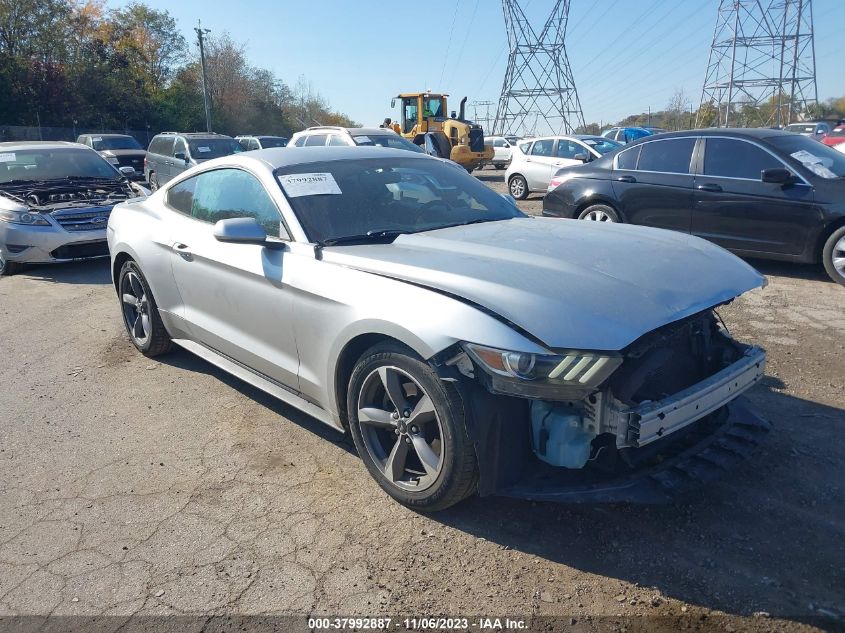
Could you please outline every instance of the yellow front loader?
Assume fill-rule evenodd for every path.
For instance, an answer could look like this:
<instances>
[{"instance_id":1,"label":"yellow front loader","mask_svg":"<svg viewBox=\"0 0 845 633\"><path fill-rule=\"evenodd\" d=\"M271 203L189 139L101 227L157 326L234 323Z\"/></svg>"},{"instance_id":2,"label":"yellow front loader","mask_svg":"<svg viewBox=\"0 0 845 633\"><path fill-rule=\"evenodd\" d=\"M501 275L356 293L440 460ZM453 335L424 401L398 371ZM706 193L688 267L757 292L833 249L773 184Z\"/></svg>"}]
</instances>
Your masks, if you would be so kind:
<instances>
[{"instance_id":1,"label":"yellow front loader","mask_svg":"<svg viewBox=\"0 0 845 633\"><path fill-rule=\"evenodd\" d=\"M407 139L424 148L427 153L452 160L464 167L470 172L493 159L493 148L484 145L484 134L481 126L465 119L465 107L466 97L462 99L459 113L452 112L451 116L447 116L447 94L424 92L422 93L403 93L394 98L391 103L391 107L395 107L397 99L400 103L400 121L391 125L392 129Z\"/></svg>"}]
</instances>

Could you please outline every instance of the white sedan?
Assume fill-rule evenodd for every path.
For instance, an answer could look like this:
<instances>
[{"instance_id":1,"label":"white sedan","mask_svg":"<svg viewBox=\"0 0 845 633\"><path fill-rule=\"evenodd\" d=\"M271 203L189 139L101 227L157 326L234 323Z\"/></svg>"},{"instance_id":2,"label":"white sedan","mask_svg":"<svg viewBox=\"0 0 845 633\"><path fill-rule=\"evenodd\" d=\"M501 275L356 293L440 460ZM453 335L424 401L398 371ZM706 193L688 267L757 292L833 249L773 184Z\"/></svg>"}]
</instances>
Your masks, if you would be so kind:
<instances>
[{"instance_id":1,"label":"white sedan","mask_svg":"<svg viewBox=\"0 0 845 633\"><path fill-rule=\"evenodd\" d=\"M513 149L510 165L504 177L510 193L515 199L526 199L530 193L545 193L553 174L562 167L585 163L622 147L620 143L598 136L582 135L572 136L552 136L529 139L517 144Z\"/></svg>"}]
</instances>

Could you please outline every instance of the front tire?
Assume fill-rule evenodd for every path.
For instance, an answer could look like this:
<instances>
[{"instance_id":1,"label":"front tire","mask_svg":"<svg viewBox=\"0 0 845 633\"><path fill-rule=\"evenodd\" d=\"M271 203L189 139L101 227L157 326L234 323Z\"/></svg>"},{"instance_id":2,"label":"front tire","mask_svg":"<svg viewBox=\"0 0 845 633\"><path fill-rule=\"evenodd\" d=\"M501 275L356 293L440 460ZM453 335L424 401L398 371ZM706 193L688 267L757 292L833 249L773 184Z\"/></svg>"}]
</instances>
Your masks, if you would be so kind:
<instances>
[{"instance_id":1,"label":"front tire","mask_svg":"<svg viewBox=\"0 0 845 633\"><path fill-rule=\"evenodd\" d=\"M477 487L477 465L473 446L466 433L463 402L455 386L440 380L432 368L409 349L394 342L376 345L366 352L355 366L350 379L347 400L350 430L357 450L369 472L385 492L402 504L420 511L437 511L456 504L474 493Z\"/></svg>"},{"instance_id":2,"label":"front tire","mask_svg":"<svg viewBox=\"0 0 845 633\"><path fill-rule=\"evenodd\" d=\"M841 285L845 286L845 225L833 232L826 242L822 254L822 260L826 271L833 280Z\"/></svg>"},{"instance_id":3,"label":"front tire","mask_svg":"<svg viewBox=\"0 0 845 633\"><path fill-rule=\"evenodd\" d=\"M151 192L157 191L159 187L158 181L156 173L151 171L148 177L148 182Z\"/></svg>"},{"instance_id":4,"label":"front tire","mask_svg":"<svg viewBox=\"0 0 845 633\"><path fill-rule=\"evenodd\" d=\"M588 207L579 214L578 219L591 221L617 223L622 222L617 212L610 206L602 204L596 204Z\"/></svg>"},{"instance_id":5,"label":"front tire","mask_svg":"<svg viewBox=\"0 0 845 633\"><path fill-rule=\"evenodd\" d=\"M502 170L506 168L506 165L504 164L495 164L495 168L498 170Z\"/></svg>"},{"instance_id":6,"label":"front tire","mask_svg":"<svg viewBox=\"0 0 845 633\"><path fill-rule=\"evenodd\" d=\"M511 196L518 200L523 200L528 197L529 193L527 182L523 176L516 174L509 179L508 188Z\"/></svg>"},{"instance_id":7,"label":"front tire","mask_svg":"<svg viewBox=\"0 0 845 633\"><path fill-rule=\"evenodd\" d=\"M136 348L147 357L154 357L170 351L172 343L160 317L156 303L145 278L136 262L129 260L122 266L118 280L118 292L124 324L131 341Z\"/></svg>"}]
</instances>

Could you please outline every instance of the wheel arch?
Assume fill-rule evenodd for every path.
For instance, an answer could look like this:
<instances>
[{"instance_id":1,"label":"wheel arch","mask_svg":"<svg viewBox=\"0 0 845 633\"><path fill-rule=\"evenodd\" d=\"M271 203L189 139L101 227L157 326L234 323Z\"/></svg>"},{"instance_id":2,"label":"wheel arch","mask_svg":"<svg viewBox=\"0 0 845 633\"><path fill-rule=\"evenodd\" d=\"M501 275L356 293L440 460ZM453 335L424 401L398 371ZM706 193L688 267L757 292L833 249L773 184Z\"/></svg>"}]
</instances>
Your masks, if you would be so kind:
<instances>
[{"instance_id":1,"label":"wheel arch","mask_svg":"<svg viewBox=\"0 0 845 633\"><path fill-rule=\"evenodd\" d=\"M832 221L820 232L812 252L810 255L814 263L822 263L822 252L827 241L834 232L845 226L845 215Z\"/></svg>"},{"instance_id":2,"label":"wheel arch","mask_svg":"<svg viewBox=\"0 0 845 633\"><path fill-rule=\"evenodd\" d=\"M120 272L123 266L127 261L131 260L135 261L135 259L128 251L120 251L114 256L112 264L112 280L116 293L118 290Z\"/></svg>"},{"instance_id":3,"label":"wheel arch","mask_svg":"<svg viewBox=\"0 0 845 633\"><path fill-rule=\"evenodd\" d=\"M575 206L572 216L572 219L576 219L586 208L598 204L602 204L610 207L616 212L622 222L626 222L626 218L614 201L601 194L596 194L590 198L579 201Z\"/></svg>"},{"instance_id":4,"label":"wheel arch","mask_svg":"<svg viewBox=\"0 0 845 633\"><path fill-rule=\"evenodd\" d=\"M372 331L355 335L344 344L336 356L337 360L334 366L332 384L334 393L333 398L341 422L344 428L348 428L348 420L346 408L349 381L355 365L361 358L367 350L380 343L391 342L406 347L412 352L418 354L421 358L426 359L428 350L419 349L407 341L383 332Z\"/></svg>"}]
</instances>

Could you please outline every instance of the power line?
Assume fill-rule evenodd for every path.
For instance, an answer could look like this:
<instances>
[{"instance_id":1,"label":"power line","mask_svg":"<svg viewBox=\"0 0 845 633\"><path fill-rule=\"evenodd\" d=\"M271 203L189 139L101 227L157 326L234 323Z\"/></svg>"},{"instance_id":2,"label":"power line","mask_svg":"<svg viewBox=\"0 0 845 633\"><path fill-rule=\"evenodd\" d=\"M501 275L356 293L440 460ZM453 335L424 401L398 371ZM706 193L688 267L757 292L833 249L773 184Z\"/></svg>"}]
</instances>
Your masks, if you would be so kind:
<instances>
[{"instance_id":1,"label":"power line","mask_svg":"<svg viewBox=\"0 0 845 633\"><path fill-rule=\"evenodd\" d=\"M440 86L442 85L443 75L444 74L446 65L448 61L448 56L451 45L452 38L458 10L460 4L459 0L456 0L455 9L453 14L453 18L449 34L449 37L440 77L438 84L437 90L441 90Z\"/></svg>"}]
</instances>

